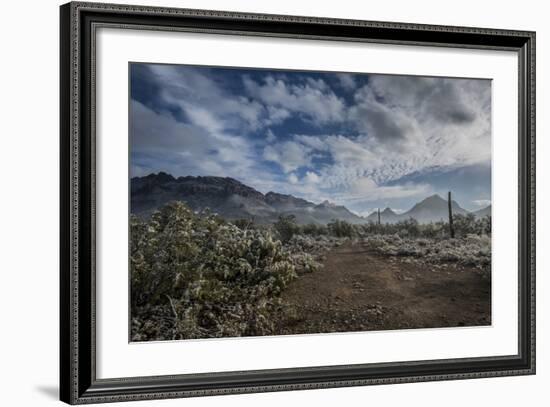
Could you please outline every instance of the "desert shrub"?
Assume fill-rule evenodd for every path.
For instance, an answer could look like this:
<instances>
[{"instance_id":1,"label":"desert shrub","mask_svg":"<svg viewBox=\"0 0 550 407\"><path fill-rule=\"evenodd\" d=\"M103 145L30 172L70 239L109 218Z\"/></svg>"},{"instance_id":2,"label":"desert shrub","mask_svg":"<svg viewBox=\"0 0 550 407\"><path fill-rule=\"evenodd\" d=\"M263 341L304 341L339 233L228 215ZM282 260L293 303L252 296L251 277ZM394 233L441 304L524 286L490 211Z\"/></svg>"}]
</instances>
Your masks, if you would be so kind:
<instances>
[{"instance_id":1,"label":"desert shrub","mask_svg":"<svg viewBox=\"0 0 550 407\"><path fill-rule=\"evenodd\" d=\"M399 221L394 225L398 232L401 237L416 237L420 235L420 227L419 223L416 219L411 218Z\"/></svg>"},{"instance_id":2,"label":"desert shrub","mask_svg":"<svg viewBox=\"0 0 550 407\"><path fill-rule=\"evenodd\" d=\"M314 236L318 236L325 235L329 232L327 226L310 223L310 224L303 225L301 228L301 233L307 235Z\"/></svg>"},{"instance_id":3,"label":"desert shrub","mask_svg":"<svg viewBox=\"0 0 550 407\"><path fill-rule=\"evenodd\" d=\"M370 221L369 222L358 227L360 236L379 234L395 233L393 225L389 224L380 224Z\"/></svg>"},{"instance_id":4,"label":"desert shrub","mask_svg":"<svg viewBox=\"0 0 550 407\"><path fill-rule=\"evenodd\" d=\"M492 227L492 219L491 215L488 215L478 220L479 229L477 234L482 235L491 235Z\"/></svg>"},{"instance_id":5,"label":"desert shrub","mask_svg":"<svg viewBox=\"0 0 550 407\"><path fill-rule=\"evenodd\" d=\"M420 225L420 236L430 239L434 239L439 238L439 239L448 237L449 233L449 228L448 223L440 222L431 222L431 223Z\"/></svg>"},{"instance_id":6,"label":"desert shrub","mask_svg":"<svg viewBox=\"0 0 550 407\"><path fill-rule=\"evenodd\" d=\"M449 223L440 221L423 224L419 224L415 219L410 218L406 220L402 220L395 223L377 224L372 221L362 225L353 225L356 229L356 234L361 237L366 237L376 235L391 235L398 234L404 238L449 239ZM479 219L472 214L464 215L453 215L453 221L456 237L463 237L469 234L486 235L491 235L491 217L489 216Z\"/></svg>"},{"instance_id":7,"label":"desert shrub","mask_svg":"<svg viewBox=\"0 0 550 407\"><path fill-rule=\"evenodd\" d=\"M278 309L278 294L296 275L290 253L266 231L252 229L244 230L208 213L195 213L182 203L171 203L153 214L150 220L145 221L131 217L131 276L132 328L133 340L158 340L251 335L263 335L272 331L272 316Z\"/></svg>"},{"instance_id":8,"label":"desert shrub","mask_svg":"<svg viewBox=\"0 0 550 407\"><path fill-rule=\"evenodd\" d=\"M360 236L377 235L393 235L398 234L403 237L417 237L423 235L423 232L426 225L419 224L417 220L410 218L409 219L401 220L395 223L386 223L378 224L371 221L360 226L361 231L359 234Z\"/></svg>"},{"instance_id":9,"label":"desert shrub","mask_svg":"<svg viewBox=\"0 0 550 407\"><path fill-rule=\"evenodd\" d=\"M318 255L322 254L334 247L339 246L346 238L338 238L333 236L323 235L315 237L308 235L294 235L284 246L292 253L298 253L303 252Z\"/></svg>"},{"instance_id":10,"label":"desert shrub","mask_svg":"<svg viewBox=\"0 0 550 407\"><path fill-rule=\"evenodd\" d=\"M310 273L314 272L318 270L322 267L322 264L315 260L314 256L309 253L303 252L300 252L292 254L292 261L295 267L297 274L303 274Z\"/></svg>"},{"instance_id":11,"label":"desert shrub","mask_svg":"<svg viewBox=\"0 0 550 407\"><path fill-rule=\"evenodd\" d=\"M463 215L458 214L453 216L453 224L455 231L456 236L466 236L467 234L471 234L476 232L476 227L475 223L476 223L475 215L471 214Z\"/></svg>"},{"instance_id":12,"label":"desert shrub","mask_svg":"<svg viewBox=\"0 0 550 407\"><path fill-rule=\"evenodd\" d=\"M292 261L298 274L308 273L316 271L322 267L321 261L323 260L326 253L335 247L339 246L348 239L325 234L316 236L297 234L292 237L289 241L284 244L284 247L291 253Z\"/></svg>"},{"instance_id":13,"label":"desert shrub","mask_svg":"<svg viewBox=\"0 0 550 407\"><path fill-rule=\"evenodd\" d=\"M273 225L280 239L283 243L288 242L292 237L300 232L300 228L297 224L294 215L280 215L277 221Z\"/></svg>"},{"instance_id":14,"label":"desert shrub","mask_svg":"<svg viewBox=\"0 0 550 407\"><path fill-rule=\"evenodd\" d=\"M477 267L485 272L490 272L491 262L491 237L487 235L469 234L465 236L453 239L408 238L403 238L396 234L392 235L378 235L370 236L364 239L364 243L370 248L380 254L387 256L399 256L410 257L420 262L433 264L454 263L465 266Z\"/></svg>"},{"instance_id":15,"label":"desert shrub","mask_svg":"<svg viewBox=\"0 0 550 407\"><path fill-rule=\"evenodd\" d=\"M327 224L327 228L331 234L337 237L346 237L350 238L356 236L356 231L355 226L345 221L336 219Z\"/></svg>"},{"instance_id":16,"label":"desert shrub","mask_svg":"<svg viewBox=\"0 0 550 407\"><path fill-rule=\"evenodd\" d=\"M458 214L453 216L453 223L456 235L457 236L465 236L473 234L480 235L491 235L491 217L489 216L480 219L475 217L476 216L472 214L462 215Z\"/></svg>"},{"instance_id":17,"label":"desert shrub","mask_svg":"<svg viewBox=\"0 0 550 407\"><path fill-rule=\"evenodd\" d=\"M420 257L424 254L423 249L422 247L415 244L416 242L412 243L410 242L406 242L397 247L396 254L396 255L401 256L405 256Z\"/></svg>"},{"instance_id":18,"label":"desert shrub","mask_svg":"<svg viewBox=\"0 0 550 407\"><path fill-rule=\"evenodd\" d=\"M242 219L237 219L232 221L231 223L232 223L240 229L245 230L251 229L255 227L254 220L252 219L240 218Z\"/></svg>"}]
</instances>

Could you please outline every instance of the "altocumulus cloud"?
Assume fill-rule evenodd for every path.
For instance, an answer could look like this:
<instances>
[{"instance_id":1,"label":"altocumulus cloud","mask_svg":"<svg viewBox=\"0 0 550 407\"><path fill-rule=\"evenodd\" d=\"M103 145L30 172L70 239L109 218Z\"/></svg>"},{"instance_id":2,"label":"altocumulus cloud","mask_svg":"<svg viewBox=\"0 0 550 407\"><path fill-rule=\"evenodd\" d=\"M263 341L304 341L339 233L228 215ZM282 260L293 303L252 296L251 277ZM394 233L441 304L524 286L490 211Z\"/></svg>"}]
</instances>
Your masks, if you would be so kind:
<instances>
[{"instance_id":1,"label":"altocumulus cloud","mask_svg":"<svg viewBox=\"0 0 550 407\"><path fill-rule=\"evenodd\" d=\"M479 207L480 196L490 197L490 181L491 139L491 82L487 80L403 76L221 68L150 64L131 64L131 129L132 175L142 175L163 170L176 175L212 175L233 177L263 192L274 191L293 194L316 202L328 199L362 213L368 208L386 205L402 210L429 194L443 191L442 186L454 190L466 206ZM483 178L470 192L464 169L473 168Z\"/></svg>"}]
</instances>

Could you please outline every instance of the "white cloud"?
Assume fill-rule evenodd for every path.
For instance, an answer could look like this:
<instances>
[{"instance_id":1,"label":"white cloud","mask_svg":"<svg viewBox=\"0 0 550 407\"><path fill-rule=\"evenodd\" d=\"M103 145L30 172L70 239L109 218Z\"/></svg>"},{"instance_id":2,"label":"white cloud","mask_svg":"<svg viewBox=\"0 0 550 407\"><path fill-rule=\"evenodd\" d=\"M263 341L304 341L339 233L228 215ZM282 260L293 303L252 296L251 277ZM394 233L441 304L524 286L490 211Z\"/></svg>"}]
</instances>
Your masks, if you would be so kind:
<instances>
[{"instance_id":1,"label":"white cloud","mask_svg":"<svg viewBox=\"0 0 550 407\"><path fill-rule=\"evenodd\" d=\"M224 126L223 121L218 119L211 111L202 107L189 104L189 105L185 107L185 111L190 120L195 126L204 128L206 130L211 133L215 133L224 131Z\"/></svg>"},{"instance_id":2,"label":"white cloud","mask_svg":"<svg viewBox=\"0 0 550 407\"><path fill-rule=\"evenodd\" d=\"M162 97L166 103L180 107L195 125L214 132L233 130L254 130L263 126L263 119L268 113L263 105L258 101L239 96L228 94L212 79L198 70L190 67L151 64L149 68L163 86Z\"/></svg>"},{"instance_id":3,"label":"white cloud","mask_svg":"<svg viewBox=\"0 0 550 407\"><path fill-rule=\"evenodd\" d=\"M325 81L301 75L290 80L283 75L267 75L260 81L244 76L241 95L229 92L205 70L151 64L151 70L163 85L160 96L167 105L180 107L186 122L175 120L170 113L158 113L132 100L133 127L132 149L148 153L163 151L167 170L175 175L198 174L232 176L265 192L271 190L296 195L317 202L328 198L342 204L362 204L361 208L376 200L421 197L433 192L427 184L396 183L406 175L426 173L434 168L444 170L472 165L491 163L491 90L489 81L371 75L367 84L359 88L356 75L336 74L339 82L333 87L340 93L344 89L353 94L353 104L349 107ZM285 126L275 127L290 118L300 120L319 129L330 127L335 133L284 134ZM147 172L147 164L141 163L131 170L134 174ZM267 167L264 160L277 164L283 173ZM490 201L480 199L472 203L481 207Z\"/></svg>"},{"instance_id":4,"label":"white cloud","mask_svg":"<svg viewBox=\"0 0 550 407\"><path fill-rule=\"evenodd\" d=\"M271 125L278 124L282 122L291 116L291 112L285 108L272 106L267 106L266 109L267 109L268 117L265 121L267 125Z\"/></svg>"},{"instance_id":5,"label":"white cloud","mask_svg":"<svg viewBox=\"0 0 550 407\"><path fill-rule=\"evenodd\" d=\"M325 143L331 154L334 161L337 165L352 166L359 166L363 168L376 168L383 164L383 158L370 149L366 138L360 137L354 139L340 135L332 135L325 138Z\"/></svg>"},{"instance_id":6,"label":"white cloud","mask_svg":"<svg viewBox=\"0 0 550 407\"><path fill-rule=\"evenodd\" d=\"M400 188L383 186L411 174L421 174L436 168L444 170L481 164L486 165L490 163L491 145L490 110L490 83L486 81L372 75L368 84L355 92L355 104L347 110L348 124L353 124L360 134L351 136L346 134L308 135L302 134L294 137L295 142L300 143L312 150L311 154L322 152L330 157L331 164L323 167L319 174L324 187L340 190L349 190L356 181L365 177L379 186L370 189L369 193L382 197L399 197L422 193L425 189L407 186Z\"/></svg>"},{"instance_id":7,"label":"white cloud","mask_svg":"<svg viewBox=\"0 0 550 407\"><path fill-rule=\"evenodd\" d=\"M431 187L426 184L418 184L406 183L401 185L381 186L368 177L363 177L358 179L357 179L350 189L350 193L347 199L350 200L366 200L370 201L388 199L393 199L406 198L418 196L427 196L431 191Z\"/></svg>"},{"instance_id":8,"label":"white cloud","mask_svg":"<svg viewBox=\"0 0 550 407\"><path fill-rule=\"evenodd\" d=\"M316 173L311 171L307 171L304 177L305 182L306 182L309 184L316 184L320 182L320 178Z\"/></svg>"},{"instance_id":9,"label":"white cloud","mask_svg":"<svg viewBox=\"0 0 550 407\"><path fill-rule=\"evenodd\" d=\"M266 130L266 142L273 145L263 148L263 159L278 163L286 173L311 165L313 158L321 153L327 155L333 161L332 168L321 168L319 176L332 186L347 185L358 177L367 176L378 184L390 182L412 173L425 171L433 167L452 168L489 162L491 149L490 128L490 83L486 81L382 75L370 75L368 84L358 89L353 74L336 74L342 85L354 90L354 105L349 107L332 91L325 81L304 76L299 82L286 80L285 76L275 77L269 74L261 83L244 76L243 85L249 97L227 94L212 78L196 69L176 67L168 65L151 65L152 71L167 85L162 93L165 101L180 106L193 126L193 132L202 130L227 142L228 131L244 136L250 131L281 122L292 116L298 115L321 125L328 123L343 123L361 134L297 135L292 140L278 143L271 129Z\"/></svg>"},{"instance_id":10,"label":"white cloud","mask_svg":"<svg viewBox=\"0 0 550 407\"><path fill-rule=\"evenodd\" d=\"M184 149L202 153L205 141L210 136L206 130L184 123L178 122L172 117L168 115L157 113L137 101L132 100L130 109L131 111L131 121L132 149L145 152L154 152L159 150L166 151L176 151Z\"/></svg>"},{"instance_id":11,"label":"white cloud","mask_svg":"<svg viewBox=\"0 0 550 407\"><path fill-rule=\"evenodd\" d=\"M341 73L336 74L337 79L338 78L340 85L343 88L349 91L355 89L357 85L353 75L351 74Z\"/></svg>"},{"instance_id":12,"label":"white cloud","mask_svg":"<svg viewBox=\"0 0 550 407\"><path fill-rule=\"evenodd\" d=\"M302 135L295 135L294 140L312 149L322 151L327 151L328 147L325 142L326 136Z\"/></svg>"},{"instance_id":13,"label":"white cloud","mask_svg":"<svg viewBox=\"0 0 550 407\"><path fill-rule=\"evenodd\" d=\"M385 150L403 150L398 159L419 170L435 166L464 166L489 162L491 149L491 108L490 104L491 90L489 81L401 76L374 75L370 77L369 84L358 91L355 96L356 105L350 109L350 119L357 123L358 128L374 138L381 153Z\"/></svg>"},{"instance_id":14,"label":"white cloud","mask_svg":"<svg viewBox=\"0 0 550 407\"><path fill-rule=\"evenodd\" d=\"M250 96L260 101L273 109L284 109L288 111L298 113L303 115L308 119L318 124L323 124L331 122L339 122L345 119L345 104L322 80L315 81L310 78L306 79L305 84L288 84L282 79L277 79L272 76L267 76L263 83L259 83L246 76L243 81L245 88Z\"/></svg>"},{"instance_id":15,"label":"white cloud","mask_svg":"<svg viewBox=\"0 0 550 407\"><path fill-rule=\"evenodd\" d=\"M297 184L299 180L298 179L297 175L294 173L290 173L288 177L288 181L292 184Z\"/></svg>"},{"instance_id":16,"label":"white cloud","mask_svg":"<svg viewBox=\"0 0 550 407\"><path fill-rule=\"evenodd\" d=\"M241 174L249 172L256 165L250 145L245 138L221 133L210 132L203 127L178 122L170 115L155 112L139 102L131 100L131 143L132 153L138 153L148 156L162 156L163 162L156 161L149 170L155 171L163 170L171 173L175 176L182 175L204 174L237 177ZM143 175L146 170L143 164L138 167L134 165L132 169L132 176Z\"/></svg>"},{"instance_id":17,"label":"white cloud","mask_svg":"<svg viewBox=\"0 0 550 407\"><path fill-rule=\"evenodd\" d=\"M299 143L292 141L286 141L266 146L263 152L263 159L277 163L282 168L284 172L288 173L302 167L308 167L311 163L311 148Z\"/></svg>"},{"instance_id":18,"label":"white cloud","mask_svg":"<svg viewBox=\"0 0 550 407\"><path fill-rule=\"evenodd\" d=\"M391 144L391 148L407 149L411 147L411 142L417 141L420 136L419 131L419 125L416 119L405 111L386 104L378 100L374 92L370 86L365 86L356 93L355 97L357 104L349 110L350 119L354 122L359 130L376 139L379 144Z\"/></svg>"}]
</instances>

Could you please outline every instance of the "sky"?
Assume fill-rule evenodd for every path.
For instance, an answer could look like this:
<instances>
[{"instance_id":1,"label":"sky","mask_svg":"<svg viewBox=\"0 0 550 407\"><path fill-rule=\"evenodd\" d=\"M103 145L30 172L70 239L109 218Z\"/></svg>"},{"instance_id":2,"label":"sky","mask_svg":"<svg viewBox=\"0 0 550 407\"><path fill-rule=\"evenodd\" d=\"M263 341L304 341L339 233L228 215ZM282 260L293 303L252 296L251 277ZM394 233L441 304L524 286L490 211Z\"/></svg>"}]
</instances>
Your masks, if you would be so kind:
<instances>
[{"instance_id":1,"label":"sky","mask_svg":"<svg viewBox=\"0 0 550 407\"><path fill-rule=\"evenodd\" d=\"M491 81L487 79L469 79L346 73L131 63L130 68L130 125L131 177L164 171L176 177L191 175L232 177L264 193L271 191L293 195L317 203L327 200L342 205L360 215L367 215L377 208L390 207L400 214L421 200L436 193L444 197L451 190L455 199L464 209L477 210L491 204Z\"/></svg>"}]
</instances>

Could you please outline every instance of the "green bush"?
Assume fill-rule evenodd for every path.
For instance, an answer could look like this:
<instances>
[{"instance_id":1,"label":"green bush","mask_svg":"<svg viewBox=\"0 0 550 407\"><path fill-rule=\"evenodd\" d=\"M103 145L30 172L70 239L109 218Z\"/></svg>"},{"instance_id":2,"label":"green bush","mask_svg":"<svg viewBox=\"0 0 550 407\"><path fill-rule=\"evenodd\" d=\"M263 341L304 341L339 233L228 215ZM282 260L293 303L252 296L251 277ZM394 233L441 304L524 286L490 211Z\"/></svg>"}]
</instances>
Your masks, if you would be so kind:
<instances>
[{"instance_id":1,"label":"green bush","mask_svg":"<svg viewBox=\"0 0 550 407\"><path fill-rule=\"evenodd\" d=\"M410 218L408 219L399 221L394 225L398 232L401 237L410 237L414 238L420 236L421 230L419 223L416 219Z\"/></svg>"},{"instance_id":2,"label":"green bush","mask_svg":"<svg viewBox=\"0 0 550 407\"><path fill-rule=\"evenodd\" d=\"M445 238L449 236L449 228L448 223L442 222L440 221L438 222L421 225L420 231L420 235L425 238L436 239L436 238L440 239Z\"/></svg>"},{"instance_id":3,"label":"green bush","mask_svg":"<svg viewBox=\"0 0 550 407\"><path fill-rule=\"evenodd\" d=\"M281 241L284 243L288 242L295 234L299 234L301 228L297 224L294 215L280 215L277 222L273 225Z\"/></svg>"},{"instance_id":4,"label":"green bush","mask_svg":"<svg viewBox=\"0 0 550 407\"><path fill-rule=\"evenodd\" d=\"M324 225L319 225L311 223L309 224L303 225L301 228L301 233L305 235L314 236L319 236L326 235L328 234L328 230L326 226Z\"/></svg>"},{"instance_id":5,"label":"green bush","mask_svg":"<svg viewBox=\"0 0 550 407\"><path fill-rule=\"evenodd\" d=\"M453 215L453 223L455 230L457 236L466 236L471 234L484 235L491 235L491 216L486 216L480 219L476 218L474 214L469 214L465 215Z\"/></svg>"},{"instance_id":6,"label":"green bush","mask_svg":"<svg viewBox=\"0 0 550 407\"><path fill-rule=\"evenodd\" d=\"M132 332L133 340L160 340L251 335L264 335L272 332L272 315L279 310L278 294L297 275L291 257L278 240L273 240L269 232L252 229L242 229L208 213L196 214L181 202L169 204L153 214L150 220L146 221L131 217L131 278Z\"/></svg>"}]
</instances>

